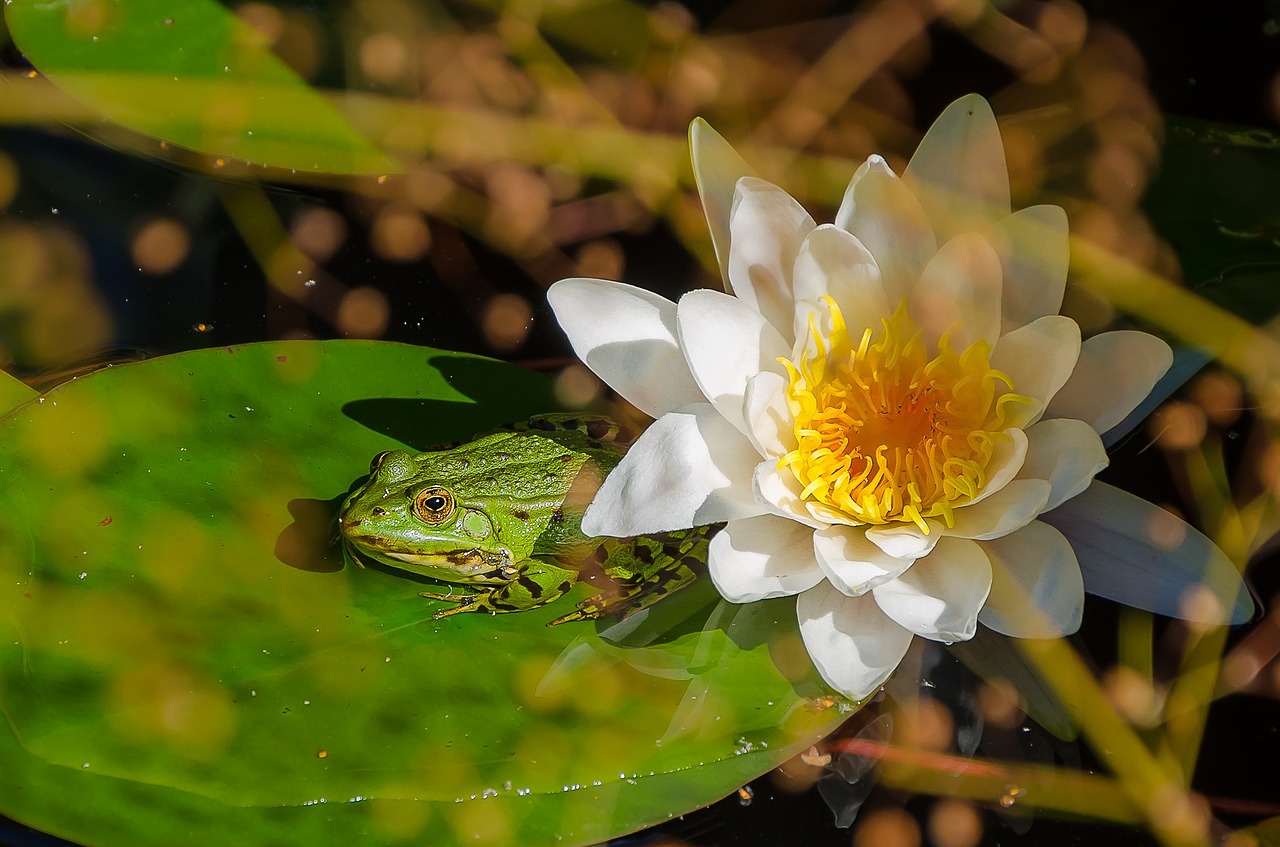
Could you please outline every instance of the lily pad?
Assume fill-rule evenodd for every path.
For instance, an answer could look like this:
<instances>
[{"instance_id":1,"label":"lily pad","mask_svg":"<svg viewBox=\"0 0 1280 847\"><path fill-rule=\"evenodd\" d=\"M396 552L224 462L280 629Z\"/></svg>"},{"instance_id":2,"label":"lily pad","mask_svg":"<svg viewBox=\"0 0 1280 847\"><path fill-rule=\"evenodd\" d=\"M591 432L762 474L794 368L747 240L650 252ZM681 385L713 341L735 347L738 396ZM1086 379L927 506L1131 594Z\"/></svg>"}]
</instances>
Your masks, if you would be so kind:
<instances>
[{"instance_id":1,"label":"lily pad","mask_svg":"<svg viewBox=\"0 0 1280 847\"><path fill-rule=\"evenodd\" d=\"M707 580L625 621L545 626L588 593L583 586L545 609L502 616L460 615L435 622L441 604L417 596L423 586L399 574L345 566L329 542L335 505L380 450L419 449L552 408L545 380L524 370L475 357L381 342L282 342L191 352L105 370L59 387L0 421L0 709L9 728L0 734L0 812L61 836L102 845L265 843L307 845L344 839L397 843L593 843L714 801L817 740L842 720L804 654L789 600L734 607L719 600Z\"/></svg>"},{"instance_id":2,"label":"lily pad","mask_svg":"<svg viewBox=\"0 0 1280 847\"><path fill-rule=\"evenodd\" d=\"M38 392L24 384L19 380L0 370L0 416L37 396Z\"/></svg>"},{"instance_id":3,"label":"lily pad","mask_svg":"<svg viewBox=\"0 0 1280 847\"><path fill-rule=\"evenodd\" d=\"M80 0L68 3L43 0L9 0L4 12L13 40L33 64L61 88L117 124L198 152L281 168L330 173L387 173L397 167L318 93L272 53L266 39L214 0Z\"/></svg>"}]
</instances>

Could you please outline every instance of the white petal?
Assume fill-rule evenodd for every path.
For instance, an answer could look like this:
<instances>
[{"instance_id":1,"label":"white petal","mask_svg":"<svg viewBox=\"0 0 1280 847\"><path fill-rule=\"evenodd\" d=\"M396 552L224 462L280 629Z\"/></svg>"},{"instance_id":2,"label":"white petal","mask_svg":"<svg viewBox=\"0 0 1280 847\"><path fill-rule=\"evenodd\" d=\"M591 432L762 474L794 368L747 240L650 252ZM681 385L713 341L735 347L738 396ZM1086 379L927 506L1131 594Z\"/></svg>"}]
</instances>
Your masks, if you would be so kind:
<instances>
[{"instance_id":1,"label":"white petal","mask_svg":"<svg viewBox=\"0 0 1280 847\"><path fill-rule=\"evenodd\" d=\"M617 467L607 477L582 518L582 530L585 535L625 537L680 529L763 514L752 493L751 478L759 456L749 442L708 404L692 404L660 417L632 446Z\"/></svg>"},{"instance_id":2,"label":"white petal","mask_svg":"<svg viewBox=\"0 0 1280 847\"><path fill-rule=\"evenodd\" d=\"M1050 483L1037 479L1015 479L998 491L980 502L955 510L955 526L944 530L944 535L981 540L987 540L1000 537L1021 528L1033 520L1042 512L1051 490Z\"/></svg>"},{"instance_id":3,"label":"white petal","mask_svg":"<svg viewBox=\"0 0 1280 847\"><path fill-rule=\"evenodd\" d=\"M903 180L920 199L939 238L946 239L959 232L1008 215L1010 210L1010 191L1003 145L994 115L988 103L980 96L972 93L950 104L926 133L903 175Z\"/></svg>"},{"instance_id":4,"label":"white petal","mask_svg":"<svg viewBox=\"0 0 1280 847\"><path fill-rule=\"evenodd\" d=\"M850 223L854 216L857 205L857 187L860 181L870 172L875 172L897 178L883 157L872 153L858 169L849 182L834 220L835 226L853 233Z\"/></svg>"},{"instance_id":5,"label":"white petal","mask_svg":"<svg viewBox=\"0 0 1280 847\"><path fill-rule=\"evenodd\" d=\"M912 290L925 266L937 251L937 242L927 217L917 198L891 171L872 168L851 186L844 203L850 209L843 220L838 219L836 223L856 236L875 258L888 301L895 306Z\"/></svg>"},{"instance_id":6,"label":"white petal","mask_svg":"<svg viewBox=\"0 0 1280 847\"><path fill-rule=\"evenodd\" d=\"M1194 348L1179 348L1173 351L1173 365L1157 382L1151 393L1141 402L1118 424L1102 433L1103 443L1109 448L1117 443L1139 425L1152 412L1179 388L1183 386L1199 369L1214 359L1216 355Z\"/></svg>"},{"instance_id":7,"label":"white petal","mask_svg":"<svg viewBox=\"0 0 1280 847\"><path fill-rule=\"evenodd\" d=\"M894 622L880 610L870 595L849 598L825 582L799 595L797 605L800 633L811 658L824 680L836 690L855 700L865 699L884 683L900 663L910 644L912 634Z\"/></svg>"},{"instance_id":8,"label":"white petal","mask_svg":"<svg viewBox=\"0 0 1280 847\"><path fill-rule=\"evenodd\" d=\"M747 429L743 415L743 401L748 380L762 371L781 371L778 359L791 353L790 347L760 313L735 296L704 289L690 292L680 299L677 312L677 332L689 369L703 394L729 422L746 435Z\"/></svg>"},{"instance_id":9,"label":"white petal","mask_svg":"<svg viewBox=\"0 0 1280 847\"><path fill-rule=\"evenodd\" d=\"M1054 419L1040 422L1026 431L1030 445L1019 478L1041 479L1050 482L1051 492L1043 509L1048 511L1085 490L1099 471L1107 466L1108 460L1102 441L1094 429L1084 422L1072 419Z\"/></svg>"},{"instance_id":10,"label":"white petal","mask_svg":"<svg viewBox=\"0 0 1280 847\"><path fill-rule=\"evenodd\" d=\"M1066 382L1076 365L1081 350L1081 337L1078 325L1072 319L1058 315L1052 315L1039 318L1004 335L997 342L990 359L991 366L1007 374L1012 379L1012 391L1035 399L1047 405Z\"/></svg>"},{"instance_id":11,"label":"white petal","mask_svg":"<svg viewBox=\"0 0 1280 847\"><path fill-rule=\"evenodd\" d=\"M908 568L914 560L891 557L866 538L866 533L859 528L834 526L813 535L814 550L822 570L837 589L851 596L859 596L880 584L895 578Z\"/></svg>"},{"instance_id":12,"label":"white petal","mask_svg":"<svg viewBox=\"0 0 1280 847\"><path fill-rule=\"evenodd\" d=\"M817 226L807 212L788 194L772 184L753 177L745 177L738 181L731 213L728 273L736 295L763 315L790 343L793 319L792 271L803 239Z\"/></svg>"},{"instance_id":13,"label":"white petal","mask_svg":"<svg viewBox=\"0 0 1280 847\"><path fill-rule=\"evenodd\" d=\"M731 602L744 603L773 597L793 595L811 588L823 579L823 573L815 560L812 529L794 521L771 515L733 520L713 537L709 545L708 566L710 575L718 591Z\"/></svg>"},{"instance_id":14,"label":"white petal","mask_svg":"<svg viewBox=\"0 0 1280 847\"><path fill-rule=\"evenodd\" d=\"M889 316L895 304L890 304L880 280L880 272L871 254L855 235L825 223L809 233L801 246L794 270L794 295L797 302L815 302L825 295L830 296L841 309L846 323L854 327L878 327L882 318ZM796 339L803 337L808 330L807 315L798 311L794 331Z\"/></svg>"},{"instance_id":15,"label":"white petal","mask_svg":"<svg viewBox=\"0 0 1280 847\"><path fill-rule=\"evenodd\" d=\"M981 623L998 632L1020 638L1052 638L1066 636L1078 630L1082 619L1084 591L1080 568L1070 543L1059 531L1040 521L1034 521L1021 529L998 539L980 542L990 561L992 572L991 592L978 618Z\"/></svg>"},{"instance_id":16,"label":"white petal","mask_svg":"<svg viewBox=\"0 0 1280 847\"><path fill-rule=\"evenodd\" d=\"M943 538L930 555L917 561L898 578L878 586L872 592L878 605L892 619L914 633L930 639L951 642L967 640L975 634L979 612L991 589L992 569L985 552L976 542L955 538Z\"/></svg>"},{"instance_id":17,"label":"white petal","mask_svg":"<svg viewBox=\"0 0 1280 847\"><path fill-rule=\"evenodd\" d=\"M1024 326L1041 317L1058 314L1061 310L1069 262L1069 228L1066 213L1060 206L1039 205L1019 210L997 222L990 235L991 241L1000 258L1004 272L1004 287L1002 303L1005 332Z\"/></svg>"},{"instance_id":18,"label":"white petal","mask_svg":"<svg viewBox=\"0 0 1280 847\"><path fill-rule=\"evenodd\" d=\"M979 339L986 340L993 348L1000 331L1001 270L998 258L986 240L976 233L967 233L957 236L942 246L925 268L917 285L910 295L909 308L911 317L922 330L931 346L949 329L951 349L960 352Z\"/></svg>"},{"instance_id":19,"label":"white petal","mask_svg":"<svg viewBox=\"0 0 1280 847\"><path fill-rule=\"evenodd\" d=\"M578 357L598 376L630 402L652 417L658 417L678 407L704 399L687 366L676 339L676 304L649 291L621 283L592 279L574 278L559 281L550 287L546 297Z\"/></svg>"},{"instance_id":20,"label":"white petal","mask_svg":"<svg viewBox=\"0 0 1280 847\"><path fill-rule=\"evenodd\" d=\"M931 529L926 534L915 523L895 523L869 527L866 532L867 539L877 546L887 555L897 558L915 559L928 555L941 537L940 523L926 519L926 523Z\"/></svg>"},{"instance_id":21,"label":"white petal","mask_svg":"<svg viewBox=\"0 0 1280 847\"><path fill-rule=\"evenodd\" d=\"M1048 406L1045 416L1051 418L1073 418L1083 420L1101 434L1116 425L1149 394L1156 383L1172 364L1172 351L1164 341L1149 334L1137 331L1116 331L1099 334L1083 341L1078 362L1070 378Z\"/></svg>"},{"instance_id":22,"label":"white petal","mask_svg":"<svg viewBox=\"0 0 1280 847\"><path fill-rule=\"evenodd\" d=\"M1001 433L1007 438L996 438L993 454L986 468L987 477L984 482L983 488L971 502L975 504L986 499L1002 489L1018 475L1024 463L1028 448L1028 436L1020 429L1010 429Z\"/></svg>"},{"instance_id":23,"label":"white petal","mask_svg":"<svg viewBox=\"0 0 1280 847\"><path fill-rule=\"evenodd\" d=\"M743 402L743 414L747 429L747 435L763 457L776 459L794 449L796 440L792 418L786 399L787 379L775 372L763 372L751 378L748 382Z\"/></svg>"},{"instance_id":24,"label":"white petal","mask_svg":"<svg viewBox=\"0 0 1280 847\"><path fill-rule=\"evenodd\" d=\"M1255 606L1236 567L1213 542L1179 518L1150 503L1111 486L1095 481L1086 491L1043 516L1044 521L1059 529L1071 541L1082 571L1086 591L1129 605L1164 615L1217 624L1247 622Z\"/></svg>"},{"instance_id":25,"label":"white petal","mask_svg":"<svg viewBox=\"0 0 1280 847\"><path fill-rule=\"evenodd\" d=\"M753 175L753 171L731 145L702 118L695 118L690 126L690 149L695 179L701 198L715 253L727 291L732 292L728 277L728 258L730 238L729 223L736 183L741 177Z\"/></svg>"},{"instance_id":26,"label":"white petal","mask_svg":"<svg viewBox=\"0 0 1280 847\"><path fill-rule=\"evenodd\" d=\"M806 502L799 496L802 489L791 470L778 468L776 460L767 459L756 466L752 481L754 494L759 502L769 511L777 515L801 522L815 529L825 528L829 523L815 519L806 506Z\"/></svg>"}]
</instances>

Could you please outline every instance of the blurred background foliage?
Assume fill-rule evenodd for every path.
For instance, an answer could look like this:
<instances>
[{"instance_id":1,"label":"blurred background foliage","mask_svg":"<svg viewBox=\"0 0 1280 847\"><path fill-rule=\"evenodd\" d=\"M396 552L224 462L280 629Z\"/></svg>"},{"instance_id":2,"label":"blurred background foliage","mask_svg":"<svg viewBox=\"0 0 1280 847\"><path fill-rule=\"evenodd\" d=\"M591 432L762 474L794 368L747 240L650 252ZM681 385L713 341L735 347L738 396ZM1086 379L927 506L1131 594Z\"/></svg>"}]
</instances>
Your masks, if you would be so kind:
<instances>
[{"instance_id":1,"label":"blurred background foliage","mask_svg":"<svg viewBox=\"0 0 1280 847\"><path fill-rule=\"evenodd\" d=\"M1117 451L1107 478L1192 518L1251 573L1265 616L1229 637L1091 601L1079 646L1098 679L1100 697L1176 777L1161 807L1112 821L1167 820L1169 832L1055 827L1038 820L1030 840L1200 843L1280 811L1280 799L1255 762L1280 754L1273 716L1280 685L1274 546L1280 476L1277 311L1280 307L1280 9L1273 3L943 0L644 2L617 0L355 0L339 3L13 2L7 5L0 122L0 366L42 387L105 360L267 339L381 338L487 354L552 373L556 401L572 409L601 399L602 386L570 357L542 296L551 281L574 274L627 280L670 296L719 282L687 161L685 128L703 115L763 173L828 218L858 162L877 151L900 170L923 129L949 100L975 89L990 99L1000 119L1017 206L1049 201L1067 208L1073 231L1073 275L1065 310L1090 332L1130 319L1219 357ZM859 725L759 783L755 795L799 796L788 804L752 803L747 791L700 825L663 831L677 841L757 843L765 831L847 844L815 791L849 821L871 791L864 760L881 760L882 783L857 821L854 844L1000 844L1029 825L1030 809L1051 807L1062 764L1096 765L1089 752L1069 745L1071 718L1036 705L1034 674L1014 686L968 676L951 700L916 682L959 672L956 659L922 655L883 710L896 716L891 735ZM1016 770L970 771L946 756L978 753ZM1075 787L1101 811L1120 789L1105 782ZM1275 826L1233 836L1232 844L1273 843ZM942 801L904 800L912 790L954 795Z\"/></svg>"}]
</instances>

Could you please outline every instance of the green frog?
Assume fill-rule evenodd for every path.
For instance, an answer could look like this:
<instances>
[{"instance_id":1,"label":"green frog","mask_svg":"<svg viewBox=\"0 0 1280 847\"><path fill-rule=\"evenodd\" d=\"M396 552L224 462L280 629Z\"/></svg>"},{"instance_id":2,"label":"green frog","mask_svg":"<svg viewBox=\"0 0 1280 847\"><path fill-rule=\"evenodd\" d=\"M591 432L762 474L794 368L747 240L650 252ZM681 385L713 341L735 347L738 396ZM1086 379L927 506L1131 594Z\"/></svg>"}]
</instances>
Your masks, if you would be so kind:
<instances>
[{"instance_id":1,"label":"green frog","mask_svg":"<svg viewBox=\"0 0 1280 847\"><path fill-rule=\"evenodd\" d=\"M585 537L580 530L581 517L604 478L626 452L631 436L611 420L599 416L543 415L452 448L415 454L399 450L380 453L371 463L368 481L346 498L337 522L344 549L358 565L368 560L451 584L473 587L475 592L423 592L421 596L456 604L435 614L437 619L464 612L509 613L539 608L566 594L580 579L595 583L601 590L549 625L637 611L695 580L695 567L706 561L707 545L715 526L629 539Z\"/></svg>"}]
</instances>

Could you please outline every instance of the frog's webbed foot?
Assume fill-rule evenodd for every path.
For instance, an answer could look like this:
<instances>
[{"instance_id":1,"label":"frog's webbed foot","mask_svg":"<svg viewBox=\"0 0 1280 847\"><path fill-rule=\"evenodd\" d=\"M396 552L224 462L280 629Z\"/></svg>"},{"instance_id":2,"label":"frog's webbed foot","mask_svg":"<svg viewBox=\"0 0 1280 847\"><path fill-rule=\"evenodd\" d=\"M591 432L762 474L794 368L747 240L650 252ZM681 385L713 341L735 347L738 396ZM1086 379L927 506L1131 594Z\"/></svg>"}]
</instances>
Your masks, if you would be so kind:
<instances>
[{"instance_id":1,"label":"frog's webbed foot","mask_svg":"<svg viewBox=\"0 0 1280 847\"><path fill-rule=\"evenodd\" d=\"M612 551L602 567L613 583L609 590L585 599L578 604L578 609L551 622L552 626L573 621L593 619L608 615L617 614L624 618L687 586L697 578L696 570L706 562L707 539L720 527L710 526L653 536L640 537L625 543Z\"/></svg>"},{"instance_id":2,"label":"frog's webbed foot","mask_svg":"<svg viewBox=\"0 0 1280 847\"><path fill-rule=\"evenodd\" d=\"M570 590L577 579L577 572L549 563L536 560L518 570L513 570L509 582L470 594L458 592L447 593L421 592L421 597L455 603L454 607L435 613L435 619L465 612L483 612L491 614L518 612L540 607L555 600Z\"/></svg>"},{"instance_id":3,"label":"frog's webbed foot","mask_svg":"<svg viewBox=\"0 0 1280 847\"><path fill-rule=\"evenodd\" d=\"M480 611L475 606L477 599L484 595L457 593L446 593L420 592L419 596L430 599L456 603L453 607L439 611L433 615L433 619L438 620L453 615L470 611Z\"/></svg>"},{"instance_id":4,"label":"frog's webbed foot","mask_svg":"<svg viewBox=\"0 0 1280 847\"><path fill-rule=\"evenodd\" d=\"M681 562L671 569L651 575L649 579L630 583L619 583L619 592L597 594L580 602L576 610L552 621L547 625L552 626L574 621L596 619L616 613L624 620L633 613L649 606L692 583L696 578L696 573Z\"/></svg>"}]
</instances>

